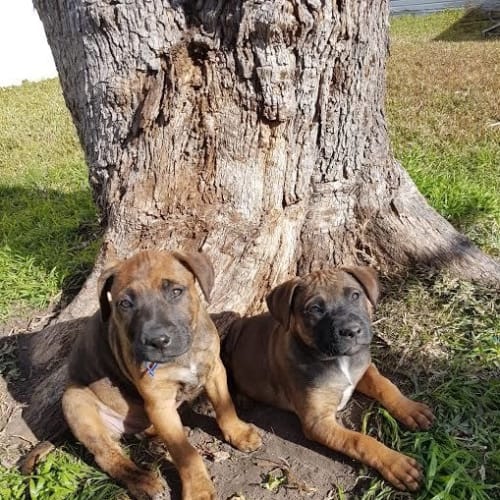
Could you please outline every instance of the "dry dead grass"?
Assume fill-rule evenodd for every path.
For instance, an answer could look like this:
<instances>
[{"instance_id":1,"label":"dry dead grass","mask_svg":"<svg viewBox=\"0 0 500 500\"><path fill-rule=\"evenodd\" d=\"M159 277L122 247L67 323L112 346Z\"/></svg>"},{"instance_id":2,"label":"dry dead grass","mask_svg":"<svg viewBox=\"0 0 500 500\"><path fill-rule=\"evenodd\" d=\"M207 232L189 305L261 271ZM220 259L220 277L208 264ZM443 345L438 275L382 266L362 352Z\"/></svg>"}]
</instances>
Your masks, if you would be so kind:
<instances>
[{"instance_id":1,"label":"dry dead grass","mask_svg":"<svg viewBox=\"0 0 500 500\"><path fill-rule=\"evenodd\" d=\"M444 142L500 141L500 39L493 41L451 42L429 40L425 41L408 41L395 36L392 42L391 56L388 68L388 103L390 124L403 136L395 139L398 143L402 140L417 140L428 145L437 145Z\"/></svg>"}]
</instances>

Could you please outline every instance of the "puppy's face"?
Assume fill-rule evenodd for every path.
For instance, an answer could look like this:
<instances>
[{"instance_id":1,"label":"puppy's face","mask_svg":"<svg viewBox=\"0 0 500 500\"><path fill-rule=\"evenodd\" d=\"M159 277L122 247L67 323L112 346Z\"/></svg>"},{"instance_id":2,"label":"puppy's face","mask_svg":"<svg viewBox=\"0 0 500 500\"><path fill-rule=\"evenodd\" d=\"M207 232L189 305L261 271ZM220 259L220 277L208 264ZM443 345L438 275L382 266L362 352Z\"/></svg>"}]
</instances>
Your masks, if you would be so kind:
<instances>
[{"instance_id":1,"label":"puppy's face","mask_svg":"<svg viewBox=\"0 0 500 500\"><path fill-rule=\"evenodd\" d=\"M372 339L371 314L378 298L378 284L375 272L368 267L357 267L319 271L310 274L301 279L292 280L274 289L268 297L268 303L271 314L302 342L314 351L322 359L345 355L352 355L369 346Z\"/></svg>"},{"instance_id":2,"label":"puppy's face","mask_svg":"<svg viewBox=\"0 0 500 500\"><path fill-rule=\"evenodd\" d=\"M213 269L208 259L202 254L188 254L146 251L139 253L104 272L100 280L100 294L101 314L104 322L113 321L121 341L127 343L131 346L137 362L155 362L164 363L172 360L188 351L192 342L199 310L202 306L195 285L195 277L208 298L213 282Z\"/></svg>"}]
</instances>

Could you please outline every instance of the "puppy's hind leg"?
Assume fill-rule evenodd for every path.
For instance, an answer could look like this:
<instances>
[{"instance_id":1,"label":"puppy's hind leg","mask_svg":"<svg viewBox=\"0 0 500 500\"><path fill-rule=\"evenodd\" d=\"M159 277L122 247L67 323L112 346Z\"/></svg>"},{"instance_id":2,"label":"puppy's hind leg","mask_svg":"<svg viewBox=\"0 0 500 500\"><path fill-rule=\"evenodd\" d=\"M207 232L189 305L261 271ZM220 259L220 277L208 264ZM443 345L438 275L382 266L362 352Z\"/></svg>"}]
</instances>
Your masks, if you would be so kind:
<instances>
[{"instance_id":1,"label":"puppy's hind leg","mask_svg":"<svg viewBox=\"0 0 500 500\"><path fill-rule=\"evenodd\" d=\"M87 387L72 385L65 390L62 400L63 413L70 428L74 435L93 455L96 462L102 470L118 481L124 484L136 498L161 498L166 489L166 485L162 478L152 472L141 469L135 465L133 461L126 456L117 440L113 435L111 431L105 424L98 410L98 401L92 392Z\"/></svg>"}]
</instances>

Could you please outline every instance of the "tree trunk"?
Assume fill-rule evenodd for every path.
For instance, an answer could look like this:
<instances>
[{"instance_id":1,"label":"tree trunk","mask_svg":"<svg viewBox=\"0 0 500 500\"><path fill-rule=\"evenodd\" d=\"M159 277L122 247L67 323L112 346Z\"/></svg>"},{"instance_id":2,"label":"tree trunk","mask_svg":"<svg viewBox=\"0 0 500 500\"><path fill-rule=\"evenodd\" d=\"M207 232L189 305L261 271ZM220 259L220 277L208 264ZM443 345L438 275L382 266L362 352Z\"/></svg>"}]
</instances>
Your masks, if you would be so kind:
<instances>
[{"instance_id":1,"label":"tree trunk","mask_svg":"<svg viewBox=\"0 0 500 500\"><path fill-rule=\"evenodd\" d=\"M295 0L259 1L182 1L34 0L56 61L65 99L70 110L88 161L92 189L105 229L103 244L94 271L78 297L61 316L65 321L92 312L96 307L94 280L105 262L127 256L142 247L200 249L211 255L217 273L211 305L213 311L255 312L263 308L263 297L270 287L291 276L327 266L357 262L371 264L392 274L405 267L423 264L458 271L462 277L499 285L499 268L430 208L391 153L384 112L385 66L388 47L388 2ZM60 389L58 376L51 383Z\"/></svg>"}]
</instances>

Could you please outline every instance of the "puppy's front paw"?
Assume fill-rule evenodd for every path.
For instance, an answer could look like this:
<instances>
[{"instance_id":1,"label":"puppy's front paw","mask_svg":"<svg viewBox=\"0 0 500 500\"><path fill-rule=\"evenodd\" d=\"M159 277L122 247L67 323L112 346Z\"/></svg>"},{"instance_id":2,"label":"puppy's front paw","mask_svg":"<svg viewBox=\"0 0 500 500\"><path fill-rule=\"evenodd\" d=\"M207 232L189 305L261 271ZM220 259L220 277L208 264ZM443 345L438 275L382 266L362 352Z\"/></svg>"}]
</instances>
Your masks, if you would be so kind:
<instances>
[{"instance_id":1,"label":"puppy's front paw","mask_svg":"<svg viewBox=\"0 0 500 500\"><path fill-rule=\"evenodd\" d=\"M159 475L149 471L138 469L137 473L134 477L127 480L126 485L133 497L139 500L161 500L169 498L169 494L167 486L163 478Z\"/></svg>"},{"instance_id":2,"label":"puppy's front paw","mask_svg":"<svg viewBox=\"0 0 500 500\"><path fill-rule=\"evenodd\" d=\"M195 482L191 482L191 484L187 485L183 482L182 500L216 500L216 493L213 484L208 477L199 477Z\"/></svg>"},{"instance_id":3,"label":"puppy's front paw","mask_svg":"<svg viewBox=\"0 0 500 500\"><path fill-rule=\"evenodd\" d=\"M379 471L385 479L397 488L403 491L415 491L419 489L423 478L422 468L415 459L412 458L398 452L391 450L391 452L382 463L382 465L379 469Z\"/></svg>"},{"instance_id":4,"label":"puppy's front paw","mask_svg":"<svg viewBox=\"0 0 500 500\"><path fill-rule=\"evenodd\" d=\"M399 421L412 430L429 430L433 424L435 418L430 407L423 403L417 402L404 397L399 403L394 411L394 415Z\"/></svg>"},{"instance_id":5,"label":"puppy's front paw","mask_svg":"<svg viewBox=\"0 0 500 500\"><path fill-rule=\"evenodd\" d=\"M256 450L261 447L262 443L261 437L257 430L252 425L240 421L238 424L232 426L225 434L225 438L228 442L241 451L246 452L251 452Z\"/></svg>"},{"instance_id":6,"label":"puppy's front paw","mask_svg":"<svg viewBox=\"0 0 500 500\"><path fill-rule=\"evenodd\" d=\"M165 490L156 494L150 498L152 499L150 500L171 500L171 495L168 489L166 487Z\"/></svg>"}]
</instances>

